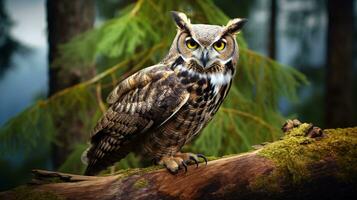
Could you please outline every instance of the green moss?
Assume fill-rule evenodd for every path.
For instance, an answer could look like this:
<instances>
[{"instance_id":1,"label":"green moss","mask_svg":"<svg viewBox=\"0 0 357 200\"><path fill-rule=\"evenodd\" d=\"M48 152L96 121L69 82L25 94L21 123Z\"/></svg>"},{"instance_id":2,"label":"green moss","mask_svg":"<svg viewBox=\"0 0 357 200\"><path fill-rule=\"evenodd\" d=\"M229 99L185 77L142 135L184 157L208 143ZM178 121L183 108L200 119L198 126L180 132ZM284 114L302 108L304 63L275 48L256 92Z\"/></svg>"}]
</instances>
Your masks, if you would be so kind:
<instances>
[{"instance_id":1,"label":"green moss","mask_svg":"<svg viewBox=\"0 0 357 200\"><path fill-rule=\"evenodd\" d=\"M212 156L208 156L206 157L208 161L211 161L216 160L222 158L220 157ZM201 162L203 162L202 160Z\"/></svg>"},{"instance_id":2,"label":"green moss","mask_svg":"<svg viewBox=\"0 0 357 200\"><path fill-rule=\"evenodd\" d=\"M154 165L156 166L152 166L144 168L135 168L121 169L115 172L115 175L120 175L120 178L127 177L135 174L139 174L139 175L154 171L161 169L164 169L164 167L159 165ZM233 154L233 155L229 155L221 157L217 157L213 156L206 157L208 161L211 161L216 160L221 158L230 157L234 155L236 154ZM109 175L109 170L102 174L103 175ZM200 163L204 163L205 162L201 159L200 158Z\"/></svg>"},{"instance_id":3,"label":"green moss","mask_svg":"<svg viewBox=\"0 0 357 200\"><path fill-rule=\"evenodd\" d=\"M305 136L305 135L309 128L311 128L312 125L307 123L304 123L302 124L298 127L297 128L293 128L293 129L285 133L285 138L290 138L296 136L296 137L301 136Z\"/></svg>"},{"instance_id":4,"label":"green moss","mask_svg":"<svg viewBox=\"0 0 357 200\"><path fill-rule=\"evenodd\" d=\"M327 158L336 158L340 173L338 178L352 180L356 180L357 172L357 128L335 129L324 130L324 137L315 139L304 136L311 125L309 124L303 124L300 126L290 131L284 136L282 140L271 143L267 145L257 153L259 155L268 158L276 164L277 168L273 173L266 177L259 177L252 186L257 189L268 186L268 189L276 191L279 190L278 185L280 184L270 184L273 183L277 183L280 181L288 181L294 184L300 183L302 181L307 181L311 175L311 166L315 163Z\"/></svg>"},{"instance_id":5,"label":"green moss","mask_svg":"<svg viewBox=\"0 0 357 200\"><path fill-rule=\"evenodd\" d=\"M47 191L42 191L34 190L30 187L26 186L22 186L15 188L13 191L14 195L14 199L19 200L63 200L66 198L57 195L51 192Z\"/></svg>"},{"instance_id":6,"label":"green moss","mask_svg":"<svg viewBox=\"0 0 357 200\"><path fill-rule=\"evenodd\" d=\"M123 178L126 177L136 174L141 175L150 172L160 169L164 168L161 166L155 165L157 166L152 166L144 168L136 168L122 169L115 172L115 175L119 175L119 178Z\"/></svg>"},{"instance_id":7,"label":"green moss","mask_svg":"<svg viewBox=\"0 0 357 200\"><path fill-rule=\"evenodd\" d=\"M142 178L138 180L133 184L133 186L135 189L139 189L147 187L149 184L148 180L144 179L146 178Z\"/></svg>"}]
</instances>

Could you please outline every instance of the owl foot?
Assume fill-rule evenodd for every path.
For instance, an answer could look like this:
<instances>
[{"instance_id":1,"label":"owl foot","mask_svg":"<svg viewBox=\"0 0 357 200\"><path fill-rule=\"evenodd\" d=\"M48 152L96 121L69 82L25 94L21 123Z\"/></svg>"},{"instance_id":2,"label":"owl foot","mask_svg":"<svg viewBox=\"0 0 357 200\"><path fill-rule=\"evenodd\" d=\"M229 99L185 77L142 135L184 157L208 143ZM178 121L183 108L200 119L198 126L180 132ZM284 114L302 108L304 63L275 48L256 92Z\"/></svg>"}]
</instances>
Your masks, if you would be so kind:
<instances>
[{"instance_id":1,"label":"owl foot","mask_svg":"<svg viewBox=\"0 0 357 200\"><path fill-rule=\"evenodd\" d=\"M170 156L165 156L161 158L161 159L158 163L159 165L163 165L164 166L168 169L170 173L174 174L178 173L179 169L182 167L184 167L186 173L187 169L187 165L182 158L178 157Z\"/></svg>"},{"instance_id":2,"label":"owl foot","mask_svg":"<svg viewBox=\"0 0 357 200\"><path fill-rule=\"evenodd\" d=\"M205 162L206 166L208 161L207 159L204 155L200 154L188 153L184 153L178 152L180 153L176 153L175 156L178 157L182 158L185 162L185 163L194 162L196 164L196 168L198 167L199 163L199 158L202 158Z\"/></svg>"},{"instance_id":3,"label":"owl foot","mask_svg":"<svg viewBox=\"0 0 357 200\"><path fill-rule=\"evenodd\" d=\"M207 159L204 155L200 154L186 153L179 153L181 152L177 153L173 156L166 156L162 157L158 164L165 166L170 172L174 174L178 173L179 169L184 168L185 172L187 172L187 163L193 162L196 164L196 168L198 167L199 163L199 158L200 158L204 159L206 166L208 161Z\"/></svg>"}]
</instances>

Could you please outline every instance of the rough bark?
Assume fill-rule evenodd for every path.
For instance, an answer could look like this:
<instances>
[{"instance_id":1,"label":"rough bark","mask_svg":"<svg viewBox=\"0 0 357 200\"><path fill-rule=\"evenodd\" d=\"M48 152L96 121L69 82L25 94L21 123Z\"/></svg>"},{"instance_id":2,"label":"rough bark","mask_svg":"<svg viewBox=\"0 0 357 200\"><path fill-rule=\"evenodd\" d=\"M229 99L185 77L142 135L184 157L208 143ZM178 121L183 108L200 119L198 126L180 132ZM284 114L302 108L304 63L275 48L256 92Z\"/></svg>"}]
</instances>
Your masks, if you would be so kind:
<instances>
[{"instance_id":1,"label":"rough bark","mask_svg":"<svg viewBox=\"0 0 357 200\"><path fill-rule=\"evenodd\" d=\"M50 81L49 94L50 96L63 89L78 83L83 77L84 72L70 71L67 69L77 67L72 65L71 67L58 65L53 66L53 63L59 55L59 46L69 41L79 34L93 28L95 15L94 2L91 0L63 0L59 1L55 0L47 0L47 15L48 29L49 57L50 71L49 69L50 77Z\"/></svg>"},{"instance_id":2,"label":"rough bark","mask_svg":"<svg viewBox=\"0 0 357 200\"><path fill-rule=\"evenodd\" d=\"M354 121L353 118L353 60L353 47L354 31L353 26L354 22L353 18L353 0L346 0L342 1L338 0L328 0L328 22L327 45L327 65L325 106L326 110L325 116L325 123L329 128L342 127L347 127L352 125Z\"/></svg>"},{"instance_id":3,"label":"rough bark","mask_svg":"<svg viewBox=\"0 0 357 200\"><path fill-rule=\"evenodd\" d=\"M0 193L0 199L13 199L30 196L36 196L39 200L44 196L48 199L144 199L305 199L356 199L357 193L355 189L357 185L357 128L326 130L322 132L317 128L309 124L303 124L298 127L288 131L286 136L281 140L262 146L257 150L243 154L222 158L208 162L207 166L201 164L198 168L189 165L187 172L182 171L175 175L170 174L166 170L153 167L144 169L135 169L119 172L115 175L93 177L36 170L34 172L35 177L32 184L9 191Z\"/></svg>"},{"instance_id":4,"label":"rough bark","mask_svg":"<svg viewBox=\"0 0 357 200\"><path fill-rule=\"evenodd\" d=\"M49 57L49 96L53 95L58 91L76 84L93 76L95 71L93 66L65 66L58 63L54 66L54 61L60 56L59 47L64 43L68 42L76 36L92 28L94 23L95 13L94 4L93 0L47 0L47 17L48 29ZM71 115L66 115L61 118L56 120L56 127L58 127L58 138L56 138L57 143L54 149L54 160L53 165L57 168L63 163L71 151L76 142L84 142L86 134L82 133L83 128L82 123L76 119Z\"/></svg>"},{"instance_id":5,"label":"rough bark","mask_svg":"<svg viewBox=\"0 0 357 200\"><path fill-rule=\"evenodd\" d=\"M269 31L268 45L268 49L269 57L273 59L277 58L276 57L276 40L277 18L277 0L271 0L270 11Z\"/></svg>"}]
</instances>

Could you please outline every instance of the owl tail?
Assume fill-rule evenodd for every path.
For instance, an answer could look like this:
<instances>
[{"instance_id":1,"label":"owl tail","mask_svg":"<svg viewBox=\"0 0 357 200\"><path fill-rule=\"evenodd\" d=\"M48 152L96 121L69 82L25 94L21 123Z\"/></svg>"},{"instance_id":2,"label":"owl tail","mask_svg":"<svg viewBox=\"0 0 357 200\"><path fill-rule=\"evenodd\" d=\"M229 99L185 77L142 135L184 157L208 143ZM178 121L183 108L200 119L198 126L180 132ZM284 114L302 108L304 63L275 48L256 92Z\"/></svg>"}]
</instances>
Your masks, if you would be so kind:
<instances>
[{"instance_id":1,"label":"owl tail","mask_svg":"<svg viewBox=\"0 0 357 200\"><path fill-rule=\"evenodd\" d=\"M81 158L81 160L83 164L87 165L86 169L84 173L84 175L88 176L92 176L97 174L98 172L98 170L93 169L93 166L89 164L90 160L88 157L88 153L90 150L92 146L90 146L82 153Z\"/></svg>"},{"instance_id":2,"label":"owl tail","mask_svg":"<svg viewBox=\"0 0 357 200\"><path fill-rule=\"evenodd\" d=\"M99 173L104 167L100 165L96 165L95 163L91 162L90 156L90 150L92 149L92 145L91 145L82 153L81 158L81 160L83 164L87 165L86 169L84 173L84 175L89 176L93 176Z\"/></svg>"}]
</instances>

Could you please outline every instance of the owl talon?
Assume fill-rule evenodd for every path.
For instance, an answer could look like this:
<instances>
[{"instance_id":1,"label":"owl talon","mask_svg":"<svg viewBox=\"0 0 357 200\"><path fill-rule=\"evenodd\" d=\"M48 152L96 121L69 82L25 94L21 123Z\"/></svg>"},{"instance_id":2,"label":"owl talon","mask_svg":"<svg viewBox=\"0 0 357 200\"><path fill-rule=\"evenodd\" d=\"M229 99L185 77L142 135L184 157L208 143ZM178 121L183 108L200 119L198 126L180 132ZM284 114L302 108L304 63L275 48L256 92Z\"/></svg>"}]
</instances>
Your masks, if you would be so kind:
<instances>
[{"instance_id":1,"label":"owl talon","mask_svg":"<svg viewBox=\"0 0 357 200\"><path fill-rule=\"evenodd\" d=\"M208 161L206 157L202 154L197 154L197 157L204 159L206 166L208 162Z\"/></svg>"},{"instance_id":2,"label":"owl talon","mask_svg":"<svg viewBox=\"0 0 357 200\"><path fill-rule=\"evenodd\" d=\"M197 169L199 165L198 159L195 157L191 155L189 157L190 161L191 159L194 163L195 161L196 167Z\"/></svg>"},{"instance_id":3,"label":"owl talon","mask_svg":"<svg viewBox=\"0 0 357 200\"><path fill-rule=\"evenodd\" d=\"M185 174L187 171L187 165L185 161L181 161L183 162L181 163L185 170Z\"/></svg>"},{"instance_id":4,"label":"owl talon","mask_svg":"<svg viewBox=\"0 0 357 200\"><path fill-rule=\"evenodd\" d=\"M162 165L172 174L177 174L180 168L185 170L185 174L188 170L188 165L187 163L191 161L192 163L193 161L196 166L197 169L199 166L199 158L202 158L205 162L207 166L208 159L203 155L201 154L185 153L181 153L179 152L173 156L165 156L160 159L160 161L156 164Z\"/></svg>"},{"instance_id":5,"label":"owl talon","mask_svg":"<svg viewBox=\"0 0 357 200\"><path fill-rule=\"evenodd\" d=\"M175 157L179 157L183 159L183 160L187 162L185 163L192 161L196 166L197 169L199 165L199 158L202 158L205 162L206 166L208 161L207 158L202 154L185 153L182 153L180 152L176 154Z\"/></svg>"}]
</instances>

